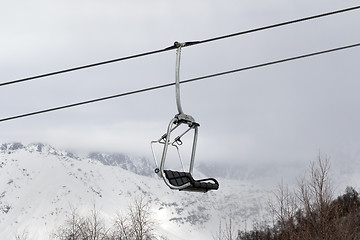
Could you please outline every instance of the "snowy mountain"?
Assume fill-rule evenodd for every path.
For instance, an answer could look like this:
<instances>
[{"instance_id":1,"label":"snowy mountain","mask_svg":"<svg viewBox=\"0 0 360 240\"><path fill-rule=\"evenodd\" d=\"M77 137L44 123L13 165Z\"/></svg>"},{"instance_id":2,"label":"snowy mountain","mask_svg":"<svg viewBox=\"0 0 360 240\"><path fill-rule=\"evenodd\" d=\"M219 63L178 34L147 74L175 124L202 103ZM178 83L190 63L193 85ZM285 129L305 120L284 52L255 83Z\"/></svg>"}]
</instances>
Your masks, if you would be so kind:
<instances>
[{"instance_id":1,"label":"snowy mountain","mask_svg":"<svg viewBox=\"0 0 360 240\"><path fill-rule=\"evenodd\" d=\"M15 239L16 235L26 234L29 239L52 239L52 234L65 220L71 209L76 208L79 212L86 213L95 206L106 222L111 223L118 212L124 212L135 198L144 197L150 204L152 213L158 224L156 231L170 239L178 240L185 239L211 239L218 229L220 220L226 218L230 213L238 218L234 219L233 226L249 229L254 221L261 219L270 219L266 212L268 198L272 196L270 191L252 183L238 180L218 179L221 187L218 191L209 192L204 194L174 191L167 188L163 181L153 173L154 166L146 159L117 154L91 153L85 157L80 157L73 153L57 149L45 144L32 144L25 146L20 143L8 143L0 145L0 233L1 239Z\"/></svg>"},{"instance_id":2,"label":"snowy mountain","mask_svg":"<svg viewBox=\"0 0 360 240\"><path fill-rule=\"evenodd\" d=\"M126 155L119 153L111 154L107 154L95 152L88 154L88 158L99 161L100 162L105 165L112 166L117 166L143 176L152 176L154 171L153 170L153 165L149 163L148 159L142 158L132 158Z\"/></svg>"}]
</instances>

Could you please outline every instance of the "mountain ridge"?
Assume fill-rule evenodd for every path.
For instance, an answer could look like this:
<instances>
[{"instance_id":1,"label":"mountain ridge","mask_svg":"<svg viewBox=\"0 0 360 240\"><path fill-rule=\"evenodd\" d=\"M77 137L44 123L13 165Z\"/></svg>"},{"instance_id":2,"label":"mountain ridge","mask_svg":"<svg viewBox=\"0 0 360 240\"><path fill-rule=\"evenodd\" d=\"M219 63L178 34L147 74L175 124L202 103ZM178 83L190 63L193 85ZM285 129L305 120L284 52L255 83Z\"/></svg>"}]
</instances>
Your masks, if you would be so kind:
<instances>
[{"instance_id":1,"label":"mountain ridge","mask_svg":"<svg viewBox=\"0 0 360 240\"><path fill-rule=\"evenodd\" d=\"M220 179L220 190L204 194L174 191L167 188L161 179L156 176L150 163L144 163L144 158L129 157L123 154L111 154L101 153L91 154L85 157L78 156L70 151L59 150L49 145L40 143L25 145L18 143L0 144L0 235L12 240L17 232L27 232L30 239L51 239L51 235L65 220L70 208L77 208L82 212L90 211L94 205L109 223L116 212L125 210L133 199L140 196L146 198L151 207L152 215L160 223L156 230L172 239L210 239L218 227L220 219L226 218L230 212L241 217L233 223L240 227L250 224L257 219L270 219L266 211L267 199L272 193L253 183L226 179Z\"/></svg>"}]
</instances>

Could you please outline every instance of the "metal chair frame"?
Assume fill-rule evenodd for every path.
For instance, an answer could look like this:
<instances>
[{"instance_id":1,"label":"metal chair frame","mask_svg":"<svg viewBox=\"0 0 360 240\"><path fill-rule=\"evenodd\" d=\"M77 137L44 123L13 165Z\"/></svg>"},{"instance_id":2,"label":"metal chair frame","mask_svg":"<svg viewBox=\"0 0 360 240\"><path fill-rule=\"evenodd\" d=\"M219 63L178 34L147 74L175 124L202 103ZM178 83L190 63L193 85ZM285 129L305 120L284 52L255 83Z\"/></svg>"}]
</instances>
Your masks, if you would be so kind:
<instances>
[{"instance_id":1,"label":"metal chair frame","mask_svg":"<svg viewBox=\"0 0 360 240\"><path fill-rule=\"evenodd\" d=\"M167 132L159 139L151 142L151 146L154 159L155 163L157 167L155 171L159 176L163 178L166 184L172 189L181 190L189 187L192 183L187 183L181 186L176 186L172 185L166 177L164 172L165 162L169 146L175 147L178 156L180 160L183 171L185 172L184 166L180 152L179 146L182 145L181 137L182 137L186 134L192 130L194 130L194 133L190 160L189 171L188 171L192 176L194 165L198 134L198 128L200 125L195 121L193 117L184 113L181 105L180 92L180 83L179 78L180 72L180 68L181 48L187 43L181 43L175 42L173 46L177 48L176 57L175 80L176 105L177 105L178 112L168 125ZM173 131L183 124L187 125L188 129L175 138L171 139L171 135ZM154 148L154 144L163 144L163 148L162 155L160 160L160 164L158 163Z\"/></svg>"}]
</instances>

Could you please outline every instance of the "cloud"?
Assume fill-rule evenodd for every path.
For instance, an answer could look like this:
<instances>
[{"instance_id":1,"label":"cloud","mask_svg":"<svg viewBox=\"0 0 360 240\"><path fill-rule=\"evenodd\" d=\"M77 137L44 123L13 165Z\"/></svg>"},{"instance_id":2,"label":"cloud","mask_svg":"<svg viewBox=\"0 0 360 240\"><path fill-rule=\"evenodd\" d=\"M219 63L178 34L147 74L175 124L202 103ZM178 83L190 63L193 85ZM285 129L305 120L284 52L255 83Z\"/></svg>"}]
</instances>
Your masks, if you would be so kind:
<instances>
[{"instance_id":1,"label":"cloud","mask_svg":"<svg viewBox=\"0 0 360 240\"><path fill-rule=\"evenodd\" d=\"M315 156L319 150L335 156L349 143L355 152L360 140L358 136L359 109L358 80L359 70L357 66L360 50L355 48L344 51L252 70L182 85L181 90L184 111L200 122L198 161L223 161L231 163L278 163L307 161ZM116 1L65 1L50 3L43 1L27 3L22 4L2 3L1 26L2 31L0 65L0 81L6 81L167 47L177 40L182 41L200 40L348 7L357 2L319 1L290 2L286 1L230 1L226 4L217 1L172 3L167 1L134 1L127 3ZM163 134L169 121L176 113L174 90L172 87L67 110L0 123L1 140L47 141L61 147L133 152L137 154L150 155L149 141ZM355 30L360 19L357 11L233 38L182 49L181 79L191 78L354 43L359 39L359 32ZM125 92L174 81L175 55L174 51L42 79L37 81L0 88L0 116L4 117Z\"/></svg>"}]
</instances>

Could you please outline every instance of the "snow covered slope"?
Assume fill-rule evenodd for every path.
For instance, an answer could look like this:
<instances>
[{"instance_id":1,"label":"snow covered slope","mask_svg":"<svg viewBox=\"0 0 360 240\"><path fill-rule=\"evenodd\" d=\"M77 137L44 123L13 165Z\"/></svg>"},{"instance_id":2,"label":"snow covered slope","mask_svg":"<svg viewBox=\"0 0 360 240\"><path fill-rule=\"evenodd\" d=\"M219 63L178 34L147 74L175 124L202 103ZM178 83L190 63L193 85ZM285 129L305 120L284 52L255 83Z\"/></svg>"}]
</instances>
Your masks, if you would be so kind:
<instances>
[{"instance_id":1,"label":"snow covered slope","mask_svg":"<svg viewBox=\"0 0 360 240\"><path fill-rule=\"evenodd\" d=\"M31 144L25 147L20 143L9 143L0 145L0 233L1 239L15 239L15 235L27 234L28 239L52 239L52 234L64 221L72 208L76 208L79 212L86 213L95 206L103 218L109 223L113 220L117 213L126 211L129 205L135 198L144 197L150 204L152 213L158 224L156 230L170 239L178 240L185 239L211 239L218 229L219 221L230 213L239 217L233 222L233 226L241 226L243 231L246 222L248 230L254 220L268 218L266 214L267 201L271 193L261 187L248 182L223 179L219 179L220 187L219 191L209 192L204 194L174 191L168 189L160 178L152 174L153 168L146 159L138 158L132 158L119 154L112 155L95 153L83 158L69 152L56 149L50 146L42 144Z\"/></svg>"}]
</instances>

